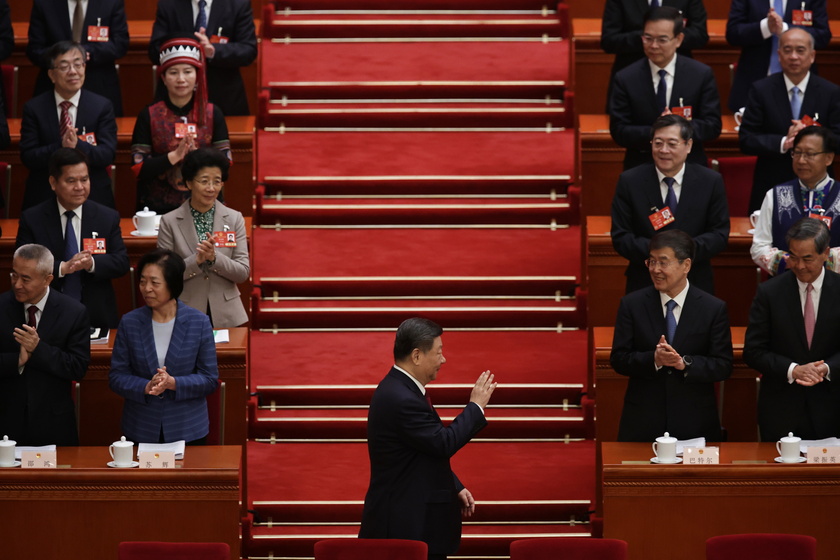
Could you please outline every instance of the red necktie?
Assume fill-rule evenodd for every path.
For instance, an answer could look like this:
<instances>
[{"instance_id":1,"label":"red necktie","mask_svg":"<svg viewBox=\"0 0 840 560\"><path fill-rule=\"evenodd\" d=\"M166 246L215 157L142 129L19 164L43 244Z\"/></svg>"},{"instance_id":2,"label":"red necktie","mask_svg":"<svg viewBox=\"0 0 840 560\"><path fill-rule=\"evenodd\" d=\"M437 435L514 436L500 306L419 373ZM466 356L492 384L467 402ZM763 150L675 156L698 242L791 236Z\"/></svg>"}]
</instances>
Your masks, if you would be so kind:
<instances>
[{"instance_id":1,"label":"red necktie","mask_svg":"<svg viewBox=\"0 0 840 560\"><path fill-rule=\"evenodd\" d=\"M810 348L814 332L815 324L815 312L812 299L813 284L808 283L806 287L806 297L804 309L804 319L805 329L808 346Z\"/></svg>"},{"instance_id":2,"label":"red necktie","mask_svg":"<svg viewBox=\"0 0 840 560\"><path fill-rule=\"evenodd\" d=\"M69 111L69 109L72 105L72 103L68 101L62 101L60 104L61 111L60 124L60 137L63 138L69 128L70 129L72 127L72 123Z\"/></svg>"},{"instance_id":3,"label":"red necktie","mask_svg":"<svg viewBox=\"0 0 840 560\"><path fill-rule=\"evenodd\" d=\"M31 305L27 308L28 314L28 326L35 328L37 323L36 318L37 306Z\"/></svg>"},{"instance_id":4,"label":"red necktie","mask_svg":"<svg viewBox=\"0 0 840 560\"><path fill-rule=\"evenodd\" d=\"M431 400L431 399L427 392L425 395L425 398L431 410L432 409L434 412L434 407Z\"/></svg>"}]
</instances>

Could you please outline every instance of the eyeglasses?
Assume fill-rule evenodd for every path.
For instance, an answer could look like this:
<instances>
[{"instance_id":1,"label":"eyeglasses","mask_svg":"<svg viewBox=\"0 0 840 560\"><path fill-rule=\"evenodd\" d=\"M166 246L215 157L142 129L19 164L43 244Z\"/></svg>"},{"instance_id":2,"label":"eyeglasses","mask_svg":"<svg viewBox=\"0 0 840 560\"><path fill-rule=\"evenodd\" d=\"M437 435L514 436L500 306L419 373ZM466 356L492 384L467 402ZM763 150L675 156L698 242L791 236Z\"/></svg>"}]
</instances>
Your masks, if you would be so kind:
<instances>
[{"instance_id":1,"label":"eyeglasses","mask_svg":"<svg viewBox=\"0 0 840 560\"><path fill-rule=\"evenodd\" d=\"M225 182L219 179L213 180L206 178L202 179L194 180L193 182L198 185L202 187L206 187L211 185L215 188L221 188Z\"/></svg>"},{"instance_id":2,"label":"eyeglasses","mask_svg":"<svg viewBox=\"0 0 840 560\"><path fill-rule=\"evenodd\" d=\"M789 153L793 159L802 159L806 161L813 161L818 155L828 153L824 151L818 152L809 152L797 151L793 151Z\"/></svg>"},{"instance_id":3,"label":"eyeglasses","mask_svg":"<svg viewBox=\"0 0 840 560\"><path fill-rule=\"evenodd\" d=\"M664 46L676 38L663 36L655 37L647 34L643 34L641 38L642 38L643 43L650 45L649 44L655 43L660 46Z\"/></svg>"},{"instance_id":4,"label":"eyeglasses","mask_svg":"<svg viewBox=\"0 0 840 560\"><path fill-rule=\"evenodd\" d=\"M53 69L58 71L62 73L68 73L71 68L78 72L85 67L86 63L81 61L77 61L72 63L66 62L62 63L58 66L54 66Z\"/></svg>"},{"instance_id":5,"label":"eyeglasses","mask_svg":"<svg viewBox=\"0 0 840 560\"><path fill-rule=\"evenodd\" d=\"M659 139L654 140L650 142L654 149L660 150L666 146L671 150L676 150L681 144L685 144L688 142L682 141L671 140L667 142Z\"/></svg>"},{"instance_id":6,"label":"eyeglasses","mask_svg":"<svg viewBox=\"0 0 840 560\"><path fill-rule=\"evenodd\" d=\"M657 260L657 259L648 258L643 262L648 269L653 270L657 268L664 270L668 269L674 263L682 263L685 259L678 259L674 260L668 259Z\"/></svg>"}]
</instances>

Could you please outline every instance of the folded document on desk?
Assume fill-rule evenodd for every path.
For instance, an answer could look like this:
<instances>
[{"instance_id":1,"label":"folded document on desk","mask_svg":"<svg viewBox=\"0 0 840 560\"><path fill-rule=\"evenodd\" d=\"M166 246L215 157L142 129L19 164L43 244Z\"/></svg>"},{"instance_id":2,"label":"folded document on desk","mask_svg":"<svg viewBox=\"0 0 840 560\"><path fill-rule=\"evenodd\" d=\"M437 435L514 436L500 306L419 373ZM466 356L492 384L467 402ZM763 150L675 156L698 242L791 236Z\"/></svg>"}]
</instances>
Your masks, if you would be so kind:
<instances>
[{"instance_id":1,"label":"folded document on desk","mask_svg":"<svg viewBox=\"0 0 840 560\"><path fill-rule=\"evenodd\" d=\"M829 447L840 446L840 439L835 437L832 437L819 440L801 440L800 445L800 452L807 455L807 447Z\"/></svg>"},{"instance_id":2,"label":"folded document on desk","mask_svg":"<svg viewBox=\"0 0 840 560\"><path fill-rule=\"evenodd\" d=\"M141 452L153 452L170 451L175 453L175 459L180 460L184 458L185 444L185 439L170 443L138 443L138 459Z\"/></svg>"},{"instance_id":3,"label":"folded document on desk","mask_svg":"<svg viewBox=\"0 0 840 560\"><path fill-rule=\"evenodd\" d=\"M676 455L682 455L685 448L690 447L700 448L705 447L705 437L700 437L687 440L678 440L676 444Z\"/></svg>"}]
</instances>

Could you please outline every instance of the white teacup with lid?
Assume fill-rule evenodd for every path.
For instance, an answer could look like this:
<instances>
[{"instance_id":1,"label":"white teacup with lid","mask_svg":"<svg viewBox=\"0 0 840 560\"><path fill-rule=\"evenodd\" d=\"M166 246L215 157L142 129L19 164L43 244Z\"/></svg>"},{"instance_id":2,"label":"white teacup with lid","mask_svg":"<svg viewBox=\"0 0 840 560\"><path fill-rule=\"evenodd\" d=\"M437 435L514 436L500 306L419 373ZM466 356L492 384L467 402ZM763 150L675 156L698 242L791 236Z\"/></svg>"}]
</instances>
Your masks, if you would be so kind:
<instances>
[{"instance_id":1,"label":"white teacup with lid","mask_svg":"<svg viewBox=\"0 0 840 560\"><path fill-rule=\"evenodd\" d=\"M132 218L133 224L140 235L146 235L151 236L155 235L156 217L157 216L156 212L148 209L148 207L144 207L143 211L137 211L135 215Z\"/></svg>"},{"instance_id":2,"label":"white teacup with lid","mask_svg":"<svg viewBox=\"0 0 840 560\"><path fill-rule=\"evenodd\" d=\"M669 433L665 432L663 436L658 437L652 445L653 451L659 461L665 463L670 462L674 462L677 460L676 451L677 438L671 437Z\"/></svg>"},{"instance_id":3,"label":"white teacup with lid","mask_svg":"<svg viewBox=\"0 0 840 560\"><path fill-rule=\"evenodd\" d=\"M133 451L133 447L134 443L131 441L127 441L125 436L122 436L120 440L114 442L109 448L110 455L114 459L113 464L118 467L127 467L132 465Z\"/></svg>"},{"instance_id":4,"label":"white teacup with lid","mask_svg":"<svg viewBox=\"0 0 840 560\"><path fill-rule=\"evenodd\" d=\"M800 458L800 448L801 438L794 436L792 432L789 432L788 436L781 438L776 444L776 448L780 455L782 462L799 462Z\"/></svg>"},{"instance_id":5,"label":"white teacup with lid","mask_svg":"<svg viewBox=\"0 0 840 560\"><path fill-rule=\"evenodd\" d=\"M15 452L16 440L10 440L7 435L4 435L2 440L0 440L0 467L10 467L15 466Z\"/></svg>"}]
</instances>

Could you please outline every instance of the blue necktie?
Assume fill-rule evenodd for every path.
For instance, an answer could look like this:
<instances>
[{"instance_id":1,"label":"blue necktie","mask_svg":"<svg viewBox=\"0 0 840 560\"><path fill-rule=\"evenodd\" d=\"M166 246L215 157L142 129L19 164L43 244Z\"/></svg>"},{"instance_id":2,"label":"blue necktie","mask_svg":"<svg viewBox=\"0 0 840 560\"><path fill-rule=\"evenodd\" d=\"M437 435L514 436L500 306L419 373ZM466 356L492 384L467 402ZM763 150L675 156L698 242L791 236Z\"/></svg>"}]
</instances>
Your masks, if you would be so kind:
<instances>
[{"instance_id":1,"label":"blue necktie","mask_svg":"<svg viewBox=\"0 0 840 560\"><path fill-rule=\"evenodd\" d=\"M660 3L659 0L651 0L650 4L650 8L656 8L660 7Z\"/></svg>"},{"instance_id":2,"label":"blue necktie","mask_svg":"<svg viewBox=\"0 0 840 560\"><path fill-rule=\"evenodd\" d=\"M195 30L197 32L201 30L201 28L207 29L206 0L199 0L199 8L198 15L196 19Z\"/></svg>"},{"instance_id":3,"label":"blue necktie","mask_svg":"<svg viewBox=\"0 0 840 560\"><path fill-rule=\"evenodd\" d=\"M769 67L769 74L777 73L782 71L778 55L779 39L777 35L773 34L771 37L771 49ZM784 9L782 0L774 0L773 7L775 12L779 14L784 19Z\"/></svg>"},{"instance_id":4,"label":"blue necktie","mask_svg":"<svg viewBox=\"0 0 840 560\"><path fill-rule=\"evenodd\" d=\"M665 316L666 324L666 337L669 344L673 344L674 337L677 326L677 322L673 311L677 304L675 300L671 299L666 304L666 312Z\"/></svg>"},{"instance_id":5,"label":"blue necktie","mask_svg":"<svg viewBox=\"0 0 840 560\"><path fill-rule=\"evenodd\" d=\"M793 119L800 119L801 113L801 108L802 102L799 95L801 90L795 85L791 90L791 98L790 102L792 115Z\"/></svg>"},{"instance_id":6,"label":"blue necktie","mask_svg":"<svg viewBox=\"0 0 840 560\"><path fill-rule=\"evenodd\" d=\"M75 213L69 210L64 213L66 217L64 261L70 261L78 252L78 244L73 226L73 220ZM81 272L76 272L64 276L64 279L62 292L66 295L80 301L82 292L81 277Z\"/></svg>"},{"instance_id":7,"label":"blue necktie","mask_svg":"<svg viewBox=\"0 0 840 560\"><path fill-rule=\"evenodd\" d=\"M672 215L675 215L676 210L677 206L677 199L676 194L674 189L675 179L671 177L666 177L663 179L667 186L668 190L664 202L665 206L669 207Z\"/></svg>"},{"instance_id":8,"label":"blue necktie","mask_svg":"<svg viewBox=\"0 0 840 560\"><path fill-rule=\"evenodd\" d=\"M667 84L665 78L667 74L666 70L660 69L658 72L660 79L656 93L657 97L657 101L659 108L660 112L664 111L667 105Z\"/></svg>"}]
</instances>

